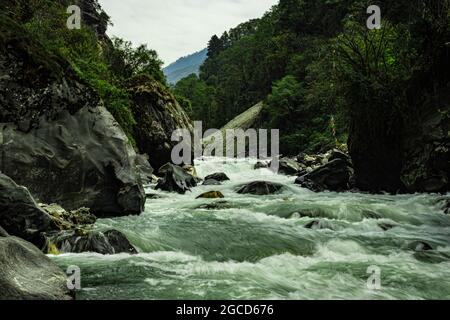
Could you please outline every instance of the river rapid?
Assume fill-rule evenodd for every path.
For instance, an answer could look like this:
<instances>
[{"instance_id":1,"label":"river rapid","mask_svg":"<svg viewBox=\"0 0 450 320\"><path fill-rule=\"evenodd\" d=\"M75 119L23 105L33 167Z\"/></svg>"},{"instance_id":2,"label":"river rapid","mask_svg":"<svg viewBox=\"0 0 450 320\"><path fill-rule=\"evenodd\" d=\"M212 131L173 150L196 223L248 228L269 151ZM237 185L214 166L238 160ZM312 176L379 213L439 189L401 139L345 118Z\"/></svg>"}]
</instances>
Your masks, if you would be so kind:
<instances>
[{"instance_id":1,"label":"river rapid","mask_svg":"<svg viewBox=\"0 0 450 320\"><path fill-rule=\"evenodd\" d=\"M438 202L447 196L422 194L412 195L374 195L354 193L313 193L294 184L295 177L274 174L268 169L253 170L254 160L249 159L231 160L216 158L204 158L196 161L196 169L200 177L217 172L224 172L232 179L219 186L200 186L183 195L153 190L149 185L145 191L161 197L147 200L145 212L140 215L109 219L99 219L94 227L100 230L115 229L122 231L139 251L137 255L122 254L106 256L90 253L50 256L63 270L72 265L80 266L82 288L76 295L80 299L450 299L450 215L444 215ZM234 191L239 185L257 180L263 180L282 183L286 186L281 194L266 196L239 195ZM226 199L195 199L199 194L211 190L221 191ZM368 284L371 275L368 271L379 270L381 288L374 288ZM420 251L419 241L432 245L433 251ZM309 230L305 226L315 220L319 225ZM203 206L223 201L216 209Z\"/></svg>"}]
</instances>

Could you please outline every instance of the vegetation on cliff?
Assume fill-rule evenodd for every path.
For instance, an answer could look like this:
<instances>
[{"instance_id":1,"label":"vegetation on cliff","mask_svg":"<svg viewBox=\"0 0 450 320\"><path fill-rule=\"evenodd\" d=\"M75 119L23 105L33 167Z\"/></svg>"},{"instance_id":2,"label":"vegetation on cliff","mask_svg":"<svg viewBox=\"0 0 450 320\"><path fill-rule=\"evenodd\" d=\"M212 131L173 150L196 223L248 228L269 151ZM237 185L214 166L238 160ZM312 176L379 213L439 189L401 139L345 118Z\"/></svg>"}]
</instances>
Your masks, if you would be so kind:
<instances>
[{"instance_id":1,"label":"vegetation on cliff","mask_svg":"<svg viewBox=\"0 0 450 320\"><path fill-rule=\"evenodd\" d=\"M134 129L136 122L131 109L131 98L126 90L125 83L131 77L138 74L147 74L165 85L165 78L161 69L162 63L155 51L147 48L145 44L135 48L130 42L117 38L110 40L105 34L107 26L110 22L108 16L101 8L96 0L92 1L81 0L77 1L85 15L81 29L68 30L66 23L69 16L66 11L69 4L66 0L53 1L43 0L26 1L22 0L7 0L1 4L3 13L24 28L20 32L12 31L15 35L23 34L38 41L48 52L69 62L80 78L84 80L97 93L113 116L119 123L134 145ZM57 70L49 67L53 72Z\"/></svg>"}]
</instances>

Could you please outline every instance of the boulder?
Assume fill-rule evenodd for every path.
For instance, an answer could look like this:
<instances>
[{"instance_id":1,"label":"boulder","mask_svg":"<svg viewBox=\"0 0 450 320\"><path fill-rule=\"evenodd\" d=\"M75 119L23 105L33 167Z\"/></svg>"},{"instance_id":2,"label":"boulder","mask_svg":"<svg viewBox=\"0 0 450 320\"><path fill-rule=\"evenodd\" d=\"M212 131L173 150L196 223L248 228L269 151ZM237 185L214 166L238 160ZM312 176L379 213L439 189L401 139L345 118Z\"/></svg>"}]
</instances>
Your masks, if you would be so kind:
<instances>
[{"instance_id":1,"label":"boulder","mask_svg":"<svg viewBox=\"0 0 450 320\"><path fill-rule=\"evenodd\" d=\"M159 173L164 175L163 178L158 181L156 188L164 191L175 192L183 194L187 191L190 191L190 189L197 186L197 180L191 175L186 172L180 167L175 165L168 163L159 169Z\"/></svg>"},{"instance_id":2,"label":"boulder","mask_svg":"<svg viewBox=\"0 0 450 320\"><path fill-rule=\"evenodd\" d=\"M420 252L433 250L433 246L423 241L414 241L412 242L407 244L407 248L416 252Z\"/></svg>"},{"instance_id":3,"label":"boulder","mask_svg":"<svg viewBox=\"0 0 450 320\"><path fill-rule=\"evenodd\" d=\"M209 175L205 177L205 180L211 180L209 179L215 180L221 182L225 181L229 181L230 180L228 176L224 173L215 173L210 175Z\"/></svg>"},{"instance_id":4,"label":"boulder","mask_svg":"<svg viewBox=\"0 0 450 320\"><path fill-rule=\"evenodd\" d=\"M279 160L279 168L278 173L286 175L298 175L299 172L303 169L301 165L293 159L287 158L282 158L280 159ZM273 166L270 162L269 167Z\"/></svg>"},{"instance_id":5,"label":"boulder","mask_svg":"<svg viewBox=\"0 0 450 320\"><path fill-rule=\"evenodd\" d=\"M37 201L45 203L58 203L68 210L73 210L86 206L98 217L137 214L143 211L145 196L135 164L136 155L127 137L113 117L103 106L97 94L79 78L68 62L48 52L19 25L6 17L2 17L0 24L0 74L5 75L0 77L0 170L20 185L25 185Z\"/></svg>"},{"instance_id":6,"label":"boulder","mask_svg":"<svg viewBox=\"0 0 450 320\"><path fill-rule=\"evenodd\" d=\"M282 184L264 181L258 181L247 184L246 184L237 189L236 193L243 194L264 195L268 195L275 194L281 192L284 187Z\"/></svg>"},{"instance_id":7,"label":"boulder","mask_svg":"<svg viewBox=\"0 0 450 320\"><path fill-rule=\"evenodd\" d=\"M259 161L254 165L254 169L256 170L258 169L269 168L269 164L268 163L260 162Z\"/></svg>"},{"instance_id":8,"label":"boulder","mask_svg":"<svg viewBox=\"0 0 450 320\"><path fill-rule=\"evenodd\" d=\"M338 159L346 161L349 163L351 163L351 159L349 155L337 149L333 149L327 159L328 161L329 162Z\"/></svg>"},{"instance_id":9,"label":"boulder","mask_svg":"<svg viewBox=\"0 0 450 320\"><path fill-rule=\"evenodd\" d=\"M71 294L67 287L67 280L66 276L61 269L33 245L19 238L13 237L0 237L0 300L8 299L11 300L68 300L72 298Z\"/></svg>"},{"instance_id":10,"label":"boulder","mask_svg":"<svg viewBox=\"0 0 450 320\"><path fill-rule=\"evenodd\" d=\"M125 253L135 254L137 251L130 243L124 234L116 230L110 230L105 232L95 231L87 231L79 229L74 230L49 233L45 234L47 241L44 252L53 254L68 253L72 253L93 252L106 255Z\"/></svg>"},{"instance_id":11,"label":"boulder","mask_svg":"<svg viewBox=\"0 0 450 320\"><path fill-rule=\"evenodd\" d=\"M340 159L335 159L305 175L301 176L296 179L295 183L305 188L307 188L313 191L318 192L326 190L335 191L343 191L351 189L353 170L348 162Z\"/></svg>"},{"instance_id":12,"label":"boulder","mask_svg":"<svg viewBox=\"0 0 450 320\"><path fill-rule=\"evenodd\" d=\"M172 161L171 157L172 149L179 143L171 140L173 132L179 129L186 129L189 133L193 133L193 127L191 121L188 116L167 88L147 75L138 75L129 80L127 87L129 93L133 101L132 108L133 113L137 122L135 129L135 138L137 146L140 151L149 155L152 167L158 168L167 163Z\"/></svg>"},{"instance_id":13,"label":"boulder","mask_svg":"<svg viewBox=\"0 0 450 320\"><path fill-rule=\"evenodd\" d=\"M202 194L196 197L196 199L204 198L208 199L223 198L224 198L224 195L219 191L211 191Z\"/></svg>"},{"instance_id":14,"label":"boulder","mask_svg":"<svg viewBox=\"0 0 450 320\"><path fill-rule=\"evenodd\" d=\"M212 179L207 179L209 180L205 180L203 183L203 185L207 186L214 185L219 185L223 184L219 181Z\"/></svg>"},{"instance_id":15,"label":"boulder","mask_svg":"<svg viewBox=\"0 0 450 320\"><path fill-rule=\"evenodd\" d=\"M153 173L154 171L149 162L149 160L148 155L144 154L145 155L137 155L136 160L136 168L141 180L143 184L148 184L154 181L154 177Z\"/></svg>"},{"instance_id":16,"label":"boulder","mask_svg":"<svg viewBox=\"0 0 450 320\"><path fill-rule=\"evenodd\" d=\"M81 226L92 225L96 222L97 218L90 213L89 209L85 208L81 208L77 210L73 210L69 212L60 206L56 204L46 205L48 204L39 204L39 206L51 216L52 222L49 229L52 230L68 230L76 228Z\"/></svg>"},{"instance_id":17,"label":"boulder","mask_svg":"<svg viewBox=\"0 0 450 320\"><path fill-rule=\"evenodd\" d=\"M48 229L52 220L50 216L43 210L39 207L27 189L18 185L11 179L0 172L0 224L9 234L20 237L32 242L39 241L40 233Z\"/></svg>"}]
</instances>

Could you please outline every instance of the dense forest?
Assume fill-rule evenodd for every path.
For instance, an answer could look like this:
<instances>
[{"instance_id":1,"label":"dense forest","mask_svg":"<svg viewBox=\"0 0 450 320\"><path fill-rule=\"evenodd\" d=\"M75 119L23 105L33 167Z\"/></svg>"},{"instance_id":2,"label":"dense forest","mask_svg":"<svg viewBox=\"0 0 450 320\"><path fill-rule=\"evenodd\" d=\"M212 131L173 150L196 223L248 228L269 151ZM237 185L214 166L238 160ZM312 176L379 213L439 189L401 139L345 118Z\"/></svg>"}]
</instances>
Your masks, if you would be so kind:
<instances>
[{"instance_id":1,"label":"dense forest","mask_svg":"<svg viewBox=\"0 0 450 320\"><path fill-rule=\"evenodd\" d=\"M416 117L437 95L437 89L445 87L448 79L449 1L391 1L341 0L327 1L305 0L282 0L261 18L243 23L220 36L212 36L208 46L208 59L202 67L199 77L192 75L180 81L174 89L177 95L187 98L190 102L189 111L193 119L205 121L207 127L221 127L230 120L259 101L264 100L265 106L261 126L281 129L281 153L288 155L294 155L301 151L316 152L346 142L352 126L371 126L373 137L391 135L399 138L398 132L389 134L389 128L397 128L410 122L408 116ZM378 4L381 8L382 18L382 29L369 30L366 25L368 5ZM422 82L427 77L433 81ZM371 121L370 125L361 116ZM394 146L399 141L391 141Z\"/></svg>"}]
</instances>

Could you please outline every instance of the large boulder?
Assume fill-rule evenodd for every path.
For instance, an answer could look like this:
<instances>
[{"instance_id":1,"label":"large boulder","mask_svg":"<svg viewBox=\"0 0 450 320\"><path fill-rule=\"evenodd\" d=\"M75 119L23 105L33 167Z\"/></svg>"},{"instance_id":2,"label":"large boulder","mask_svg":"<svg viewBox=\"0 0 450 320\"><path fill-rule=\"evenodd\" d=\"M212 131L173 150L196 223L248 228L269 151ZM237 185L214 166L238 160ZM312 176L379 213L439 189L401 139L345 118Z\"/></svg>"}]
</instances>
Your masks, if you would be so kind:
<instances>
[{"instance_id":1,"label":"large boulder","mask_svg":"<svg viewBox=\"0 0 450 320\"><path fill-rule=\"evenodd\" d=\"M8 299L13 300L67 300L71 299L71 295L67 287L67 280L66 276L61 269L33 245L19 238L13 237L0 237L0 300Z\"/></svg>"},{"instance_id":2,"label":"large boulder","mask_svg":"<svg viewBox=\"0 0 450 320\"><path fill-rule=\"evenodd\" d=\"M277 193L281 192L284 187L282 184L264 181L256 181L251 183L242 186L238 188L236 192L240 194L266 195L276 194Z\"/></svg>"},{"instance_id":3,"label":"large boulder","mask_svg":"<svg viewBox=\"0 0 450 320\"><path fill-rule=\"evenodd\" d=\"M32 242L40 242L40 233L48 229L52 220L48 214L38 206L33 198L25 187L18 186L13 180L1 173L0 174L0 224L8 233L22 238Z\"/></svg>"},{"instance_id":4,"label":"large boulder","mask_svg":"<svg viewBox=\"0 0 450 320\"><path fill-rule=\"evenodd\" d=\"M197 179L193 176L189 174L182 168L176 165L170 164L172 163L168 163L159 169L159 173L164 175L158 182L156 188L164 191L175 192L183 194L187 191L190 191L190 189L197 186Z\"/></svg>"},{"instance_id":5,"label":"large boulder","mask_svg":"<svg viewBox=\"0 0 450 320\"><path fill-rule=\"evenodd\" d=\"M335 191L343 191L351 189L352 186L353 170L349 162L341 159L335 159L305 175L298 177L295 182L301 186L317 192L326 190Z\"/></svg>"},{"instance_id":6,"label":"large boulder","mask_svg":"<svg viewBox=\"0 0 450 320\"><path fill-rule=\"evenodd\" d=\"M422 119L420 125L414 127L414 132L405 138L405 158L403 167L401 173L401 179L408 191L413 192L448 192L450 189L450 107L447 111L435 112Z\"/></svg>"},{"instance_id":7,"label":"large boulder","mask_svg":"<svg viewBox=\"0 0 450 320\"><path fill-rule=\"evenodd\" d=\"M84 231L79 229L75 230L49 233L45 234L47 242L43 252L56 254L65 253L72 253L93 252L108 255L123 253L133 254L138 252L130 243L124 234L116 230L109 230L105 232L95 231Z\"/></svg>"},{"instance_id":8,"label":"large boulder","mask_svg":"<svg viewBox=\"0 0 450 320\"><path fill-rule=\"evenodd\" d=\"M158 168L168 162L172 162L171 155L173 147L179 143L171 140L174 131L178 129L187 129L191 134L193 131L193 127L189 118L185 112L180 106L172 94L162 85L150 77L145 75L140 75L131 79L128 84L128 90L133 101L132 110L135 116L137 123L135 131L135 136L137 145L140 151L149 155L151 164L154 168Z\"/></svg>"},{"instance_id":9,"label":"large boulder","mask_svg":"<svg viewBox=\"0 0 450 320\"><path fill-rule=\"evenodd\" d=\"M135 167L135 153L122 129L107 110L103 107L97 95L75 73L68 62L51 54L27 34L25 30L9 18L3 16L0 23L0 170L18 183L27 187L36 200L47 203L57 202L65 208L71 210L86 206L99 217L132 214L138 214L142 212L145 200L144 192Z\"/></svg>"}]
</instances>

